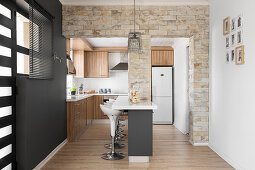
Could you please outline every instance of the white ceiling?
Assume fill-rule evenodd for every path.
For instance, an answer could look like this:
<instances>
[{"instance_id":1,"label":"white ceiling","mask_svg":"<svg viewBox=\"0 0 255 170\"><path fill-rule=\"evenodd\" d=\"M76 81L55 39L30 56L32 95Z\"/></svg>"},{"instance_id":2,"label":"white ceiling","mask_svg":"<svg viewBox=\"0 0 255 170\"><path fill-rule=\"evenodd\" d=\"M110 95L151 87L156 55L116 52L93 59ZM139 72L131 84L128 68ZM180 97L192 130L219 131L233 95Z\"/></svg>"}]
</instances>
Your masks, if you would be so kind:
<instances>
[{"instance_id":1,"label":"white ceiling","mask_svg":"<svg viewBox=\"0 0 255 170\"><path fill-rule=\"evenodd\" d=\"M117 37L113 38L87 38L87 39L92 46L95 47L127 47L128 45L128 39L126 38L120 38ZM181 39L184 39L182 38L151 38L151 46L173 46L175 42L176 42Z\"/></svg>"},{"instance_id":2,"label":"white ceiling","mask_svg":"<svg viewBox=\"0 0 255 170\"><path fill-rule=\"evenodd\" d=\"M60 0L60 2L64 5L74 5L85 6L83 5L90 6L101 6L120 5L133 5L134 1L132 0ZM208 0L136 0L136 5L153 6L165 6L182 5L208 5Z\"/></svg>"}]
</instances>

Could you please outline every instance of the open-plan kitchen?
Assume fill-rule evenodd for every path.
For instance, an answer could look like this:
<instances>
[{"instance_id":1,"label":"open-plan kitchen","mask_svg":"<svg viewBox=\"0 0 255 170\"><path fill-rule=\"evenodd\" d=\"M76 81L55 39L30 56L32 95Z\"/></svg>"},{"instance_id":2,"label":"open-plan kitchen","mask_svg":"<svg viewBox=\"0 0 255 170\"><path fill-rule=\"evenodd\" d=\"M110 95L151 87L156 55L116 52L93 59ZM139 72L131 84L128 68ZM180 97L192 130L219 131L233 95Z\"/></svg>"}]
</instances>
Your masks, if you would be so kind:
<instances>
[{"instance_id":1,"label":"open-plan kitchen","mask_svg":"<svg viewBox=\"0 0 255 170\"><path fill-rule=\"evenodd\" d=\"M255 93L253 76L255 59L251 57L254 33L253 11L254 2L249 1L229 0L224 1L214 0L113 0L106 1L95 0L0 0L0 169L37 170L113 169L146 169L201 170L229 169L248 170L255 169L253 162L255 155L253 128L254 112L252 97Z\"/></svg>"}]
</instances>

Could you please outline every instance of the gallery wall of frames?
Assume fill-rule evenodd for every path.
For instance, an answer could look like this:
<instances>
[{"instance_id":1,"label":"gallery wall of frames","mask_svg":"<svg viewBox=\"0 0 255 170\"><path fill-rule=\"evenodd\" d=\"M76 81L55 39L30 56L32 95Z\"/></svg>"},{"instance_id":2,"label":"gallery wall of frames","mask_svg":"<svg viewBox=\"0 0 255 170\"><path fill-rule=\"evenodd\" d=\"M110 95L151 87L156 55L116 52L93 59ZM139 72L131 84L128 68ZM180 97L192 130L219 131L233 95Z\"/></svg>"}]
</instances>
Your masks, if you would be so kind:
<instances>
[{"instance_id":1,"label":"gallery wall of frames","mask_svg":"<svg viewBox=\"0 0 255 170\"><path fill-rule=\"evenodd\" d=\"M228 17L223 20L223 36L225 36L226 56L226 63L232 63L237 65L241 65L245 63L245 54L243 42L243 23L244 25L243 19L243 15L241 14L233 18L229 17Z\"/></svg>"}]
</instances>

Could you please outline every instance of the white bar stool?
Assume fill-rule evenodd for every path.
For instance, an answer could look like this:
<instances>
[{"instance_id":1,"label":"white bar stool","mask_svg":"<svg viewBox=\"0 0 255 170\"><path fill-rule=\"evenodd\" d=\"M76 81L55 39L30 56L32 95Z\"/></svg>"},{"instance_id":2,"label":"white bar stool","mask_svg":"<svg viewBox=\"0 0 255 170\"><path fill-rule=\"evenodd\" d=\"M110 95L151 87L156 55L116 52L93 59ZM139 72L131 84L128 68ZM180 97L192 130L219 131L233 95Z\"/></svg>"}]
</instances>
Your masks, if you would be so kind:
<instances>
[{"instance_id":1,"label":"white bar stool","mask_svg":"<svg viewBox=\"0 0 255 170\"><path fill-rule=\"evenodd\" d=\"M103 112L109 117L110 121L111 131L112 143L111 152L109 152L102 154L101 158L105 159L106 160L117 160L122 159L126 156L124 154L119 152L115 152L114 141L115 143L115 136L116 126L117 120L119 116L122 112L122 111L117 110L113 110L111 107L111 105L104 105L100 104L100 107Z\"/></svg>"}]
</instances>

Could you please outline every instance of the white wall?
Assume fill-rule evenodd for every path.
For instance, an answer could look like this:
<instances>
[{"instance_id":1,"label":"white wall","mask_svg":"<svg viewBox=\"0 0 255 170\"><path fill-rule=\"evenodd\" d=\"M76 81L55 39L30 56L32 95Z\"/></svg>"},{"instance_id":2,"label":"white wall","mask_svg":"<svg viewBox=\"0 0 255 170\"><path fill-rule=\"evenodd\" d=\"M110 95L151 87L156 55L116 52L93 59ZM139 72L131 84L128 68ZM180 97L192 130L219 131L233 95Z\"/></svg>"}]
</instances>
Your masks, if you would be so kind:
<instances>
[{"instance_id":1,"label":"white wall","mask_svg":"<svg viewBox=\"0 0 255 170\"><path fill-rule=\"evenodd\" d=\"M72 81L69 82L73 85L71 85L77 88L79 87L82 82L86 91L89 90L95 90L97 91L102 88L111 88L113 93L128 93L128 72L126 71L109 71L109 78L81 78L73 77ZM110 69L120 62L120 53L109 53L109 69ZM68 77L67 81L70 80ZM68 88L70 85L67 85Z\"/></svg>"},{"instance_id":2,"label":"white wall","mask_svg":"<svg viewBox=\"0 0 255 170\"><path fill-rule=\"evenodd\" d=\"M175 127L185 134L189 132L189 128L188 99L188 91L187 93L188 87L188 60L186 51L186 47L187 47L189 43L189 39L187 38L180 38L175 40L173 45L174 51L174 115L175 113L174 123Z\"/></svg>"},{"instance_id":3,"label":"white wall","mask_svg":"<svg viewBox=\"0 0 255 170\"><path fill-rule=\"evenodd\" d=\"M254 11L255 1L249 0L210 0L210 6L211 39L210 50L210 100L209 135L209 146L222 157L231 164L234 168L242 170L255 170L255 165L255 102L254 98L255 94L255 41L254 42L255 34L255 9ZM232 18L237 16L241 13L243 13L244 25L243 29L245 50L245 64L237 66L232 63L226 64L225 59L226 50L225 45L225 40L222 29L223 19L228 16Z\"/></svg>"}]
</instances>

